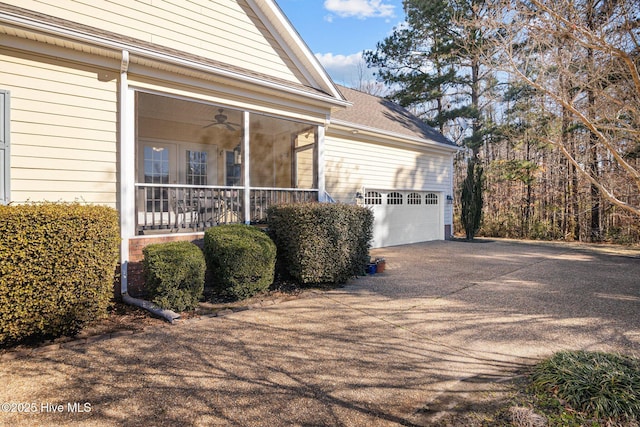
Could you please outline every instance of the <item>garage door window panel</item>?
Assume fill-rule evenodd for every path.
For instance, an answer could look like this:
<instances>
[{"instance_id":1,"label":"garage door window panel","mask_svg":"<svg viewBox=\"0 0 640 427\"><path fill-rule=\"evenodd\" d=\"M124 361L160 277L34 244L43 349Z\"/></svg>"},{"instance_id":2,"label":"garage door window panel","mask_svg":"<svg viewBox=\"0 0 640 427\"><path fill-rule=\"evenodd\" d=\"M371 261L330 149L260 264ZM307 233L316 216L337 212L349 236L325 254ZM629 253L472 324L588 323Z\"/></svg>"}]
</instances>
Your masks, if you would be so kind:
<instances>
[{"instance_id":1,"label":"garage door window panel","mask_svg":"<svg viewBox=\"0 0 640 427\"><path fill-rule=\"evenodd\" d=\"M365 195L365 204L370 205L381 205L382 203L382 194L376 191L367 191Z\"/></svg>"},{"instance_id":2,"label":"garage door window panel","mask_svg":"<svg viewBox=\"0 0 640 427\"><path fill-rule=\"evenodd\" d=\"M402 193L396 192L392 192L387 195L387 204L390 205L402 205L403 203L403 197Z\"/></svg>"},{"instance_id":3,"label":"garage door window panel","mask_svg":"<svg viewBox=\"0 0 640 427\"><path fill-rule=\"evenodd\" d=\"M418 205L422 204L422 196L418 193L413 192L415 193L412 193L408 194L407 199L407 204L412 205Z\"/></svg>"}]
</instances>

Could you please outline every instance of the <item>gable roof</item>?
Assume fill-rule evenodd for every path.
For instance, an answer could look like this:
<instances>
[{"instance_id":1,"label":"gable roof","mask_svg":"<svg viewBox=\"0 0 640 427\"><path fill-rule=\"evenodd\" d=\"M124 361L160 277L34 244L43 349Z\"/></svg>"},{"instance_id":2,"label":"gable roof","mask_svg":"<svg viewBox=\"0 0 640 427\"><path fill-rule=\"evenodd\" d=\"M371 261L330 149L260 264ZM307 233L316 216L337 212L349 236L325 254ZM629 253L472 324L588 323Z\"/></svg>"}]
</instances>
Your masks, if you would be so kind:
<instances>
[{"instance_id":1,"label":"gable roof","mask_svg":"<svg viewBox=\"0 0 640 427\"><path fill-rule=\"evenodd\" d=\"M344 99L336 84L333 81L324 68L281 9L274 0L245 0L262 19L264 23L267 24L272 33L279 35L282 39L282 45L305 76L326 88L328 93L339 98Z\"/></svg>"},{"instance_id":2,"label":"gable roof","mask_svg":"<svg viewBox=\"0 0 640 427\"><path fill-rule=\"evenodd\" d=\"M344 126L350 126L356 129L377 131L384 134L403 137L428 144L436 144L458 149L458 146L435 129L407 110L394 102L353 89L342 86L338 86L344 97L354 105L345 109L334 111L332 113L331 123Z\"/></svg>"},{"instance_id":3,"label":"gable roof","mask_svg":"<svg viewBox=\"0 0 640 427\"><path fill-rule=\"evenodd\" d=\"M48 43L104 56L119 60L122 50L130 53L132 63L139 63L148 66L176 71L176 67L195 72L210 74L233 79L316 99L343 107L348 104L334 83L298 34L284 14L273 0L241 0L252 9L292 61L308 82L295 82L250 69L232 65L209 57L203 57L159 44L124 35L10 4L0 2L0 34L4 33L19 37L30 38Z\"/></svg>"}]
</instances>

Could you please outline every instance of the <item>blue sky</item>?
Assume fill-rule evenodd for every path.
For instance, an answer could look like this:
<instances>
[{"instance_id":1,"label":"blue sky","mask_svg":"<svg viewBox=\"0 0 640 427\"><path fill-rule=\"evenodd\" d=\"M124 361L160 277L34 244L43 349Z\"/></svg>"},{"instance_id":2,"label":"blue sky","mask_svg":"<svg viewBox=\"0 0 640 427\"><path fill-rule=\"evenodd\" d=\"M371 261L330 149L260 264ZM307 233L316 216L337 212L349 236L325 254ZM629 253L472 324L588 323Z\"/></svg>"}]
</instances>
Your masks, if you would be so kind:
<instances>
[{"instance_id":1,"label":"blue sky","mask_svg":"<svg viewBox=\"0 0 640 427\"><path fill-rule=\"evenodd\" d=\"M401 0L275 0L313 52L336 82L349 86L356 86L364 69L365 78L372 78L372 71L365 68L361 59L362 51L375 49L376 43L383 40L398 25L405 20Z\"/></svg>"}]
</instances>

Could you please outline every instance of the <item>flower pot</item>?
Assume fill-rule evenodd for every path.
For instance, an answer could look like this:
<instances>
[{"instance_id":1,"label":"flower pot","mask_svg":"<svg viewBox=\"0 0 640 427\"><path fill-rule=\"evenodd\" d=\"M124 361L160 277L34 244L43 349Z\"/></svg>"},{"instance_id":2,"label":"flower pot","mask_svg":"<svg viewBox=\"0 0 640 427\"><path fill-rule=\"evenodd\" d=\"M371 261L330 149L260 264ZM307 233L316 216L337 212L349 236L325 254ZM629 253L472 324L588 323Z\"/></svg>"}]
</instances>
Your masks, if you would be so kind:
<instances>
[{"instance_id":1,"label":"flower pot","mask_svg":"<svg viewBox=\"0 0 640 427\"><path fill-rule=\"evenodd\" d=\"M367 270L368 274L375 274L377 269L377 265L375 263L371 263L370 265L369 263Z\"/></svg>"},{"instance_id":2,"label":"flower pot","mask_svg":"<svg viewBox=\"0 0 640 427\"><path fill-rule=\"evenodd\" d=\"M386 263L385 259L379 259L377 260L376 261L376 273L382 273L385 271Z\"/></svg>"}]
</instances>

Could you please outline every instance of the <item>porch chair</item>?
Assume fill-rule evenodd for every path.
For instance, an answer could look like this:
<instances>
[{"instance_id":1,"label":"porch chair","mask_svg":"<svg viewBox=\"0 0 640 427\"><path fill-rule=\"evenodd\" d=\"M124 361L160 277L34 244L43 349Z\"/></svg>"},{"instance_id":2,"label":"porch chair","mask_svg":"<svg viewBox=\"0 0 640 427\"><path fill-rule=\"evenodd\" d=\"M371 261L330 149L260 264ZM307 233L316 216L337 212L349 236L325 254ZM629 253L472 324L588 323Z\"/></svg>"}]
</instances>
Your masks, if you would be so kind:
<instances>
[{"instance_id":1,"label":"porch chair","mask_svg":"<svg viewBox=\"0 0 640 427\"><path fill-rule=\"evenodd\" d=\"M169 205L174 214L174 229L178 230L181 228L191 228L197 220L199 207L197 201L192 198L190 189L181 189L171 188L168 193ZM182 221L180 221L180 216L182 216Z\"/></svg>"}]
</instances>

